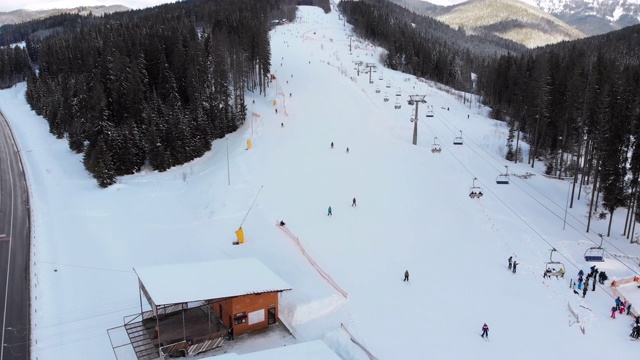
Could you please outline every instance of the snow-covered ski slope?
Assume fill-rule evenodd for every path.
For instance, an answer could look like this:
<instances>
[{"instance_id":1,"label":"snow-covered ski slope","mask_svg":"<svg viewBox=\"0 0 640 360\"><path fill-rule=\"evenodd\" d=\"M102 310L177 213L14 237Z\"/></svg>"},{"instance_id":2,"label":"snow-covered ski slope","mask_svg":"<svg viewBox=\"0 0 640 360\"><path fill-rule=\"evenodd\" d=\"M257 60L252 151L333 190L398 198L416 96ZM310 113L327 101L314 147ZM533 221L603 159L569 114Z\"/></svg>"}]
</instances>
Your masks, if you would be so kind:
<instances>
[{"instance_id":1,"label":"snow-covered ski slope","mask_svg":"<svg viewBox=\"0 0 640 360\"><path fill-rule=\"evenodd\" d=\"M367 355L351 341L341 324L378 359L516 359L630 358L639 345L629 340L631 317L609 318L613 302L608 287L600 287L582 299L569 290L569 278L591 266L583 261L583 252L599 240L595 232L605 232L608 221L593 221L591 233L585 234L587 191L567 214L566 231L562 228L569 182L542 177L542 167L504 162L507 130L504 124L485 118L487 111L474 101L471 106L409 75L383 68L378 62L381 50L354 37L349 53L349 29L334 11L328 15L313 7L300 7L295 22L272 30L272 71L278 79L271 84L267 96L248 94L250 118L239 131L214 142L213 150L196 160L163 173L147 172L120 178L117 184L102 191L83 168L81 158L48 133L46 122L29 110L24 100L24 84L0 92L0 106L17 134L31 185L34 230L32 259L33 357L40 359L113 359L113 353L105 329L122 324L122 317L138 312L139 296L133 266L251 257L257 257L294 288L281 296L281 317L299 341L321 339L343 359L368 359ZM637 256L639 251L620 235L626 211L619 209L606 249L615 254ZM637 270L638 257L608 257L599 267L612 278L633 276ZM426 104L419 107L418 146L412 145L412 107L406 104L409 94L423 94L436 115L426 119ZM565 263L567 278L543 280L542 274L552 246L558 250L553 259ZM346 297L316 271L293 240L274 224L282 219L316 264L346 293ZM370 85L368 74L356 75L354 60L378 64ZM245 243L234 247L235 233L255 198L255 202L244 223ZM467 197L473 177L485 192L481 200ZM509 186L494 183L506 164L512 174ZM639 304L639 289L631 285L620 290ZM507 270L507 258L512 255L520 263L516 275ZM485 321L490 326L490 343L478 336ZM438 155L430 151L436 135L444 150ZM580 315L581 324L574 324L567 303ZM215 278L226 274L197 275L215 285ZM462 129L464 146L451 144ZM394 110L398 87L402 108ZM410 271L410 283L402 282L404 271ZM533 172L527 179L517 176ZM326 216L330 205L334 215Z\"/></svg>"}]
</instances>

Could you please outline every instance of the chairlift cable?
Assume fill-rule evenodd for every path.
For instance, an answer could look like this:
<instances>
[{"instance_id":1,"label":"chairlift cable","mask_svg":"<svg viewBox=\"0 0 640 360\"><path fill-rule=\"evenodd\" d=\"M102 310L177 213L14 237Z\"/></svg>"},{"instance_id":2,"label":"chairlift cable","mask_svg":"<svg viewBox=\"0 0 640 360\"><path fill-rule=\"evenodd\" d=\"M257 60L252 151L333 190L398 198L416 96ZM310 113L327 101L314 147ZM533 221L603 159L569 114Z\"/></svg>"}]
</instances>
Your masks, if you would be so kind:
<instances>
[{"instance_id":1,"label":"chairlift cable","mask_svg":"<svg viewBox=\"0 0 640 360\"><path fill-rule=\"evenodd\" d=\"M530 197L541 205L548 211L560 219L563 219L563 216L558 215L532 195L525 190L520 186L512 182L510 182ZM637 271L619 259L611 252L603 248L605 252L610 255L610 257L614 259L637 275L639 275ZM567 224L573 229L582 237L596 245L598 243L588 235L590 234L583 234L583 232L572 225ZM499 171L496 167L471 146L467 146L490 166ZM561 206L547 196L543 194L529 183L524 182L541 194L552 203L564 211L564 207ZM609 246L630 259L628 254L617 247L608 240L604 240ZM479 148L493 160L498 161L494 156L484 149L476 144L472 139L468 138L468 141ZM455 125L451 124L449 120L444 119L444 116L439 116L439 120L451 131L455 133L450 126L444 122L447 121L453 128L458 129ZM586 226L583 222L572 214L569 215L581 225Z\"/></svg>"},{"instance_id":2,"label":"chairlift cable","mask_svg":"<svg viewBox=\"0 0 640 360\"><path fill-rule=\"evenodd\" d=\"M476 180L481 184L485 190L485 193L489 193L500 202L504 205L504 207L510 211L543 241L548 245L555 249L555 247L548 241L534 228L529 224L512 208L505 203L503 199L486 186L480 180ZM454 152L448 151L448 152L470 175L475 177L470 169L456 156ZM577 269L582 270L579 266L561 252L556 250L557 253ZM636 271L618 259L614 257L620 263L637 274ZM581 235L582 235L580 231L576 229L573 225L569 224L569 226ZM423 123L427 128L433 132L433 129L427 123ZM551 210L550 209L543 205L547 210ZM552 212L552 213L560 218L559 216ZM588 239L592 241L594 240ZM612 296L611 294L608 295Z\"/></svg>"}]
</instances>

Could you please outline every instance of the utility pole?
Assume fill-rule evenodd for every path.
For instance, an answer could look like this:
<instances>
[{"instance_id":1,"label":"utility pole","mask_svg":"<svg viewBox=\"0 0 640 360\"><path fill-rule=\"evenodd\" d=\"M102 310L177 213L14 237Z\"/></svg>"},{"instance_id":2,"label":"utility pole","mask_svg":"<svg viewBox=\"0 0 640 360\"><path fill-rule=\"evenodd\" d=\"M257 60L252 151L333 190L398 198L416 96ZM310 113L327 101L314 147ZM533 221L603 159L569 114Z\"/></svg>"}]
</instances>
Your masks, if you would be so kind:
<instances>
[{"instance_id":1,"label":"utility pole","mask_svg":"<svg viewBox=\"0 0 640 360\"><path fill-rule=\"evenodd\" d=\"M372 73L374 68L375 70L376 66L374 63L366 63L365 67L369 68L369 83L372 84L373 84L372 77Z\"/></svg>"},{"instance_id":2,"label":"utility pole","mask_svg":"<svg viewBox=\"0 0 640 360\"><path fill-rule=\"evenodd\" d=\"M425 99L426 95L409 95L409 98L408 103L411 107L411 105L415 105L415 113L414 111L415 117L410 120L414 123L413 138L413 145L417 145L417 134L418 112L418 108L420 103L426 103Z\"/></svg>"}]
</instances>

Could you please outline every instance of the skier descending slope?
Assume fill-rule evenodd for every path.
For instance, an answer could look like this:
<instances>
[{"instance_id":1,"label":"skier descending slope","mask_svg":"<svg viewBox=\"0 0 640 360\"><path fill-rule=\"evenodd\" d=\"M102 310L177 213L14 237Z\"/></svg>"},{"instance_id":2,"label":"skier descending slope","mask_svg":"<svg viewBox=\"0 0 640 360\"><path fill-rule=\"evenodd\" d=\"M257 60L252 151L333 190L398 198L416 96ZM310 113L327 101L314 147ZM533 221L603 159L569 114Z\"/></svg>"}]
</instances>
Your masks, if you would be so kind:
<instances>
[{"instance_id":1,"label":"skier descending slope","mask_svg":"<svg viewBox=\"0 0 640 360\"><path fill-rule=\"evenodd\" d=\"M481 337L485 338L485 335L487 340L488 340L488 334L489 328L487 324L485 322L484 325L482 327L482 332Z\"/></svg>"}]
</instances>

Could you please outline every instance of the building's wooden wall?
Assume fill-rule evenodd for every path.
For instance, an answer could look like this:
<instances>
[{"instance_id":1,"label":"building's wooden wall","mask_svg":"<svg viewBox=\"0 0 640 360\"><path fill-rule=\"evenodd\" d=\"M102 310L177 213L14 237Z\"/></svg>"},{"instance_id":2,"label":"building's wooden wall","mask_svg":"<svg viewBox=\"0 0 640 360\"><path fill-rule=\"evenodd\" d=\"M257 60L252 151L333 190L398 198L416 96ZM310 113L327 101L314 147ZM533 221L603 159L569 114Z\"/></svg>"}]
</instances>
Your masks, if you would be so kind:
<instances>
[{"instance_id":1,"label":"building's wooden wall","mask_svg":"<svg viewBox=\"0 0 640 360\"><path fill-rule=\"evenodd\" d=\"M278 317L278 292L265 293L252 295L246 295L221 301L221 302L212 304L212 309L221 319L226 327L234 327L234 336L240 335L244 333L268 326L268 309L272 307L276 310L276 321ZM250 314L256 311L263 311L263 321L250 324ZM236 324L237 320L241 320L244 316L245 321ZM236 316L243 313L243 316Z\"/></svg>"}]
</instances>

